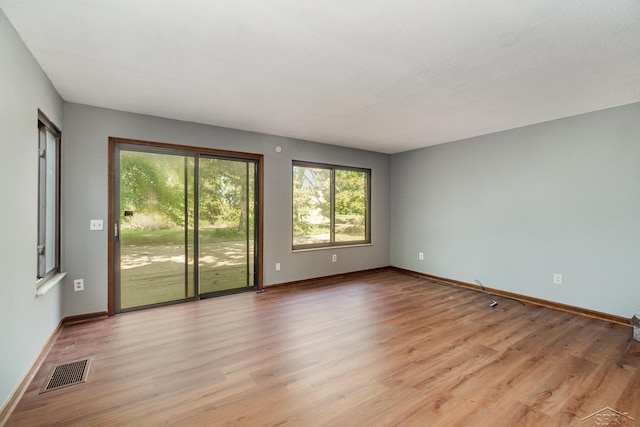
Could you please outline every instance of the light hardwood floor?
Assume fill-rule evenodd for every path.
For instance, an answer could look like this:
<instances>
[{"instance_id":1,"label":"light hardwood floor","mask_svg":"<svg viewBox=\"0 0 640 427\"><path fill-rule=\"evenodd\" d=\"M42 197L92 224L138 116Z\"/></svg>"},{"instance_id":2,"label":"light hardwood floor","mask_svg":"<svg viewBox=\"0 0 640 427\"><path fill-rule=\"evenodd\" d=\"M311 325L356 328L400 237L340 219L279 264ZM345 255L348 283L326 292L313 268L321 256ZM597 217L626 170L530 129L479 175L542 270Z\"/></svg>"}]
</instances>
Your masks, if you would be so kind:
<instances>
[{"instance_id":1,"label":"light hardwood floor","mask_svg":"<svg viewBox=\"0 0 640 427\"><path fill-rule=\"evenodd\" d=\"M581 419L606 407L628 414L621 425L640 425L640 343L631 340L631 328L497 297L499 305L492 309L483 294L470 290L445 286L389 269L316 283L268 290L262 294L246 293L119 315L105 320L66 326L6 426L222 426L503 426L596 425L597 418ZM48 393L37 394L51 366L92 356L88 382Z\"/></svg>"}]
</instances>

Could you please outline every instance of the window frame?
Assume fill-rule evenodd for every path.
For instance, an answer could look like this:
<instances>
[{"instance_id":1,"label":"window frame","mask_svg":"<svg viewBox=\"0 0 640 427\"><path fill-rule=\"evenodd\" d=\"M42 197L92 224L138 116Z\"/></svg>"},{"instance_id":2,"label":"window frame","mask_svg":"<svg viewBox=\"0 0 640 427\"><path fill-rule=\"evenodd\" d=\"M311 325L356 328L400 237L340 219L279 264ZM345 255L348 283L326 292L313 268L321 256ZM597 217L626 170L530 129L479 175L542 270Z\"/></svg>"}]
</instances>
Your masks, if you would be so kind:
<instances>
[{"instance_id":1,"label":"window frame","mask_svg":"<svg viewBox=\"0 0 640 427\"><path fill-rule=\"evenodd\" d=\"M61 181L61 160L62 134L59 128L40 111L38 111L38 186L37 245L36 249L37 257L36 282L39 287L51 280L60 272L61 264L61 222L60 213ZM51 159L51 155L48 151L47 133L54 137L55 151L53 155L53 167L48 170L47 158ZM50 250L54 251L51 268L47 268L47 255ZM53 186L49 186L51 178L47 173L53 169ZM55 199L52 206L48 204L52 197ZM48 233L53 233L49 235L50 245L47 241Z\"/></svg>"},{"instance_id":2,"label":"window frame","mask_svg":"<svg viewBox=\"0 0 640 427\"><path fill-rule=\"evenodd\" d=\"M371 241L371 189L372 173L371 169L313 162L306 161L292 160L291 174L292 178L291 189L292 189L291 234L292 251L302 251L314 249L370 245ZM295 167L301 167L317 169L326 169L330 171L330 234L329 242L298 244L294 244L295 236L295 223L294 219L295 211L295 191L294 184L295 176L294 171ZM366 185L365 202L365 239L339 242L335 240L336 224L336 214L335 210L336 190L336 170L361 172L365 174Z\"/></svg>"}]
</instances>

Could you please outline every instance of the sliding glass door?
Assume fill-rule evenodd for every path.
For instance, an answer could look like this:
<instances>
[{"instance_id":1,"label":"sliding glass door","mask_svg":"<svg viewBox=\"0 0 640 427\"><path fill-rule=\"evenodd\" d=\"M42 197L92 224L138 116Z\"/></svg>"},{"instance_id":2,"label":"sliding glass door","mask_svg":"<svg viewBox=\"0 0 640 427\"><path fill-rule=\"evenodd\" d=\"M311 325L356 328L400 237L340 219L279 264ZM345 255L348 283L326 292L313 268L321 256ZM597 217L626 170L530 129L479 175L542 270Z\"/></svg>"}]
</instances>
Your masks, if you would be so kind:
<instances>
[{"instance_id":1,"label":"sliding glass door","mask_svg":"<svg viewBox=\"0 0 640 427\"><path fill-rule=\"evenodd\" d=\"M256 164L243 161L205 157L200 157L199 166L199 288L200 294L206 294L231 291L240 288L253 288L255 281L254 267L255 249L255 180Z\"/></svg>"},{"instance_id":2,"label":"sliding glass door","mask_svg":"<svg viewBox=\"0 0 640 427\"><path fill-rule=\"evenodd\" d=\"M114 279L115 312L119 312L228 293L256 289L256 243L257 161L175 149L123 144L116 144L114 157L115 193L113 197L115 230L114 249L115 266Z\"/></svg>"}]
</instances>

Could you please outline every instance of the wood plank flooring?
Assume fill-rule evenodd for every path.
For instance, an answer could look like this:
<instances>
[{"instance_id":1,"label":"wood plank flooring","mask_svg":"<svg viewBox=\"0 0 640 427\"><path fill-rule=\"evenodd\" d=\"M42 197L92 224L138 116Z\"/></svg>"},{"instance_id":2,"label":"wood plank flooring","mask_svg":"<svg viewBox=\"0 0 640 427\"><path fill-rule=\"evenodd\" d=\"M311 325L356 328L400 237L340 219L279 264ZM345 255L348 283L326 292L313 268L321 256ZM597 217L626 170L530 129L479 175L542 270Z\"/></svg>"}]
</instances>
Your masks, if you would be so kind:
<instances>
[{"instance_id":1,"label":"wood plank flooring","mask_svg":"<svg viewBox=\"0 0 640 427\"><path fill-rule=\"evenodd\" d=\"M119 315L105 320L66 326L6 426L25 426L497 426L604 425L602 418L581 419L607 407L627 414L618 425L640 425L640 343L631 340L631 328L497 297L499 305L492 309L487 299L478 292L438 284L389 269L304 285L271 289L261 294L246 293ZM88 382L43 394L37 394L51 366L92 356Z\"/></svg>"}]
</instances>

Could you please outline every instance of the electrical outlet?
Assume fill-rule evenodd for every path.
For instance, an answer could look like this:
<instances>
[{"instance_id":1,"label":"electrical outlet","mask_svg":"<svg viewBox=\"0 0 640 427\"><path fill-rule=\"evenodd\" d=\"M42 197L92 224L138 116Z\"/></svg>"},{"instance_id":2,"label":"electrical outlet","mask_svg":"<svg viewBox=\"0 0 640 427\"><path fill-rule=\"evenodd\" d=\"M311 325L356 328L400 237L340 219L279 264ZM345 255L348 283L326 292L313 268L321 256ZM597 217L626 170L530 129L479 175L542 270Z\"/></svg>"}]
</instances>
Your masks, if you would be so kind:
<instances>
[{"instance_id":1,"label":"electrical outlet","mask_svg":"<svg viewBox=\"0 0 640 427\"><path fill-rule=\"evenodd\" d=\"M424 260L424 254L421 252L419 252L418 257L419 260Z\"/></svg>"},{"instance_id":2,"label":"electrical outlet","mask_svg":"<svg viewBox=\"0 0 640 427\"><path fill-rule=\"evenodd\" d=\"M553 276L553 283L557 285L561 285L563 282L563 278L562 274L558 273L555 273Z\"/></svg>"},{"instance_id":3,"label":"electrical outlet","mask_svg":"<svg viewBox=\"0 0 640 427\"><path fill-rule=\"evenodd\" d=\"M84 283L83 279L75 279L73 283L74 283L74 290L75 292L84 290Z\"/></svg>"},{"instance_id":4,"label":"electrical outlet","mask_svg":"<svg viewBox=\"0 0 640 427\"><path fill-rule=\"evenodd\" d=\"M281 269L281 265L279 262L275 264L275 269L276 271L280 271Z\"/></svg>"},{"instance_id":5,"label":"electrical outlet","mask_svg":"<svg viewBox=\"0 0 640 427\"><path fill-rule=\"evenodd\" d=\"M337 262L337 254L332 254L332 262Z\"/></svg>"}]
</instances>

